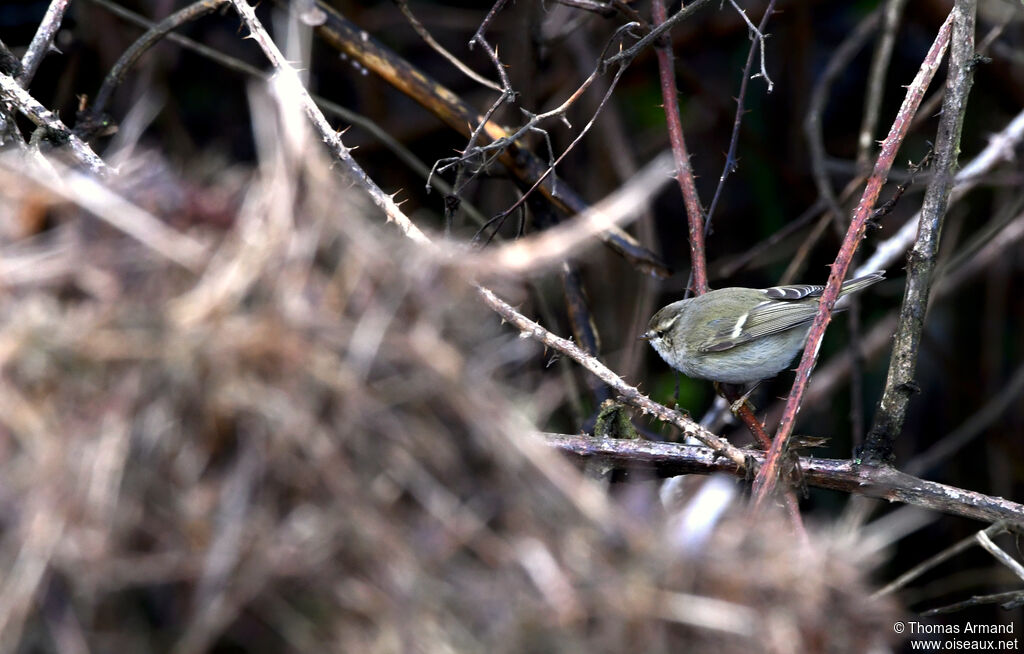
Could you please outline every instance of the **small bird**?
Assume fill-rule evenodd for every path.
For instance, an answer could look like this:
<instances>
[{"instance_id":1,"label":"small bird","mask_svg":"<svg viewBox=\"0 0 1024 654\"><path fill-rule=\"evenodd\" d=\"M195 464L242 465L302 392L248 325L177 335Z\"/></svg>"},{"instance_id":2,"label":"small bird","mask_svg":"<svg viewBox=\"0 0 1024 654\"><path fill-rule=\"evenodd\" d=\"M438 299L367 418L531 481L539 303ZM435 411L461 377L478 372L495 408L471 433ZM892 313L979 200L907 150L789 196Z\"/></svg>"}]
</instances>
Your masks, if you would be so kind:
<instances>
[{"instance_id":1,"label":"small bird","mask_svg":"<svg viewBox=\"0 0 1024 654\"><path fill-rule=\"evenodd\" d=\"M804 347L811 324L817 312L824 285L791 285L764 289L728 288L711 291L703 295L675 302L660 309L650 320L647 331L642 335L668 364L689 377L733 384L747 384L773 377L787 367ZM840 300L884 279L884 270L843 282L839 296ZM837 301L836 310L844 310L843 302Z\"/></svg>"}]
</instances>

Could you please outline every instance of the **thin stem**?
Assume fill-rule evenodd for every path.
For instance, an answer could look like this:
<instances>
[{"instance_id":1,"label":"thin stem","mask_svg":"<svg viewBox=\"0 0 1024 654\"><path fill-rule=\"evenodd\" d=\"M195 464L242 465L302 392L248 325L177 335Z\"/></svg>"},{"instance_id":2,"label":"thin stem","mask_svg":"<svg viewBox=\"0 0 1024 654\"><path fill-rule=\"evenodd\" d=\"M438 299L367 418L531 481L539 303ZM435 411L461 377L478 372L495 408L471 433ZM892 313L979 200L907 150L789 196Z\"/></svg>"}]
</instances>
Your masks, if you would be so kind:
<instances>
[{"instance_id":1,"label":"thin stem","mask_svg":"<svg viewBox=\"0 0 1024 654\"><path fill-rule=\"evenodd\" d=\"M663 102L668 132L675 163L675 175L681 189L687 214L693 283L693 290L699 296L709 291L704 243L704 218L684 137L679 112L677 87L675 82L674 61L670 42L659 42L656 49ZM655 25L662 25L666 23L667 17L664 0L652 0L652 17Z\"/></svg>"},{"instance_id":2,"label":"thin stem","mask_svg":"<svg viewBox=\"0 0 1024 654\"><path fill-rule=\"evenodd\" d=\"M704 228L705 239L710 232L713 215L718 205L727 177L739 167L736 155L742 118L744 113L745 99L754 59L755 52L759 47L763 54L764 44L762 35L760 39L752 38L748 56L741 77L740 89L736 99L737 107L732 132L724 166L707 212ZM774 9L776 0L771 0L757 28L757 33L763 35Z\"/></svg>"},{"instance_id":3,"label":"thin stem","mask_svg":"<svg viewBox=\"0 0 1024 654\"><path fill-rule=\"evenodd\" d=\"M880 34L873 56L866 92L862 123L858 139L858 147L857 160L858 168L866 174L870 155L874 132L877 127L885 87L886 75L889 69L899 23L907 0L888 0L885 6Z\"/></svg>"}]
</instances>

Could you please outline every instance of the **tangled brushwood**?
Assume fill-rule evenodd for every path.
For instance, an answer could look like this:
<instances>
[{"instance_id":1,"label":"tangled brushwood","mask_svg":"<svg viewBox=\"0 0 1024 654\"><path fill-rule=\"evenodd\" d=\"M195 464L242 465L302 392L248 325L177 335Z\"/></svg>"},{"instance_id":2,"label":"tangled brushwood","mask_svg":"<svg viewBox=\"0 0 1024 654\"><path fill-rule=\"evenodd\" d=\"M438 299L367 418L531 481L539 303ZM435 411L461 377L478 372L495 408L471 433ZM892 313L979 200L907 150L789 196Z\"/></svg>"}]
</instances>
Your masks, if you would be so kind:
<instances>
[{"instance_id":1,"label":"tangled brushwood","mask_svg":"<svg viewBox=\"0 0 1024 654\"><path fill-rule=\"evenodd\" d=\"M649 484L609 494L533 437L560 392L561 377L539 365L541 351L505 328L475 297L469 282L424 255L359 202L310 146L264 128L260 167L192 180L149 162L146 179L126 160L110 181L78 180L24 159L3 159L1 176L0 419L0 633L5 651L677 652L682 651L868 651L887 642L893 606L869 600L863 560L824 536L808 547L789 535L783 519L754 524L734 507L703 533L681 537ZM106 195L112 191L160 219L149 224ZM200 253L191 266L185 249Z\"/></svg>"}]
</instances>

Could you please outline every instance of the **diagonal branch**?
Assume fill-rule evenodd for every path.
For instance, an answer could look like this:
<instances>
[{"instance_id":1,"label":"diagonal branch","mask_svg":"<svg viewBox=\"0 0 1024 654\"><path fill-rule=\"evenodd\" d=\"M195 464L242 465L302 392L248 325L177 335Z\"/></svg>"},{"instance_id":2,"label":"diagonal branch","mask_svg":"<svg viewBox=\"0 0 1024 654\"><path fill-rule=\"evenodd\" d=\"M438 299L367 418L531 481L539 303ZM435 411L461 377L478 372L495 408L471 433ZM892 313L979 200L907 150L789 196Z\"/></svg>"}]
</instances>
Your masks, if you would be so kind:
<instances>
[{"instance_id":1,"label":"diagonal branch","mask_svg":"<svg viewBox=\"0 0 1024 654\"><path fill-rule=\"evenodd\" d=\"M296 71L287 61L257 18L254 11L245 0L230 0L250 31L250 37L255 40L275 69L275 79L286 85L287 91L297 99L303 111L310 120L323 142L328 145L332 155L342 164L344 172L350 181L360 187L385 214L389 222L393 221L406 236L416 242L427 243L429 239L400 209L391 196L383 192L375 182L368 176L351 155L351 149L345 146L337 132L332 128L303 85Z\"/></svg>"},{"instance_id":2,"label":"diagonal branch","mask_svg":"<svg viewBox=\"0 0 1024 654\"><path fill-rule=\"evenodd\" d=\"M856 249L863 239L876 202L915 113L949 43L953 17L952 11L943 24L911 85L907 89L907 94L885 140L871 176L868 181L836 259L832 265L829 279L820 301L820 307L810 330L806 346L775 438L765 464L754 481L754 499L759 506L773 494L778 481L798 412L818 355L820 346L842 283L846 276Z\"/></svg>"},{"instance_id":3,"label":"diagonal branch","mask_svg":"<svg viewBox=\"0 0 1024 654\"><path fill-rule=\"evenodd\" d=\"M0 100L9 103L39 127L46 130L51 139L65 143L75 159L97 175L107 175L111 170L103 160L93 151L91 147L80 139L51 111L47 109L18 84L13 77L0 73Z\"/></svg>"},{"instance_id":4,"label":"diagonal branch","mask_svg":"<svg viewBox=\"0 0 1024 654\"><path fill-rule=\"evenodd\" d=\"M501 315L504 320L519 330L524 337L532 338L572 359L604 382L620 395L625 402L640 409L644 413L650 413L662 421L673 424L683 432L683 436L694 438L711 448L709 452L714 458L723 455L734 466L733 470L745 470L749 464L749 454L735 447L677 411L668 408L652 400L637 389L623 381L621 377L571 342L553 334L535 322L525 317L484 287L478 287L478 291L485 303Z\"/></svg>"},{"instance_id":5,"label":"diagonal branch","mask_svg":"<svg viewBox=\"0 0 1024 654\"><path fill-rule=\"evenodd\" d=\"M473 132L472 125L482 125L482 134L492 142L508 139L512 133L493 120L488 120L453 92L391 51L348 20L334 8L318 0L317 5L326 15L326 21L316 27L317 34L328 44L345 53L435 115L452 129L468 137ZM498 159L519 181L529 187L546 175L537 190L554 206L563 212L572 215L584 211L588 204L571 186L547 171L549 167L519 140L507 142ZM600 235L606 245L643 272L665 278L670 272L663 262L624 230L615 228Z\"/></svg>"}]
</instances>

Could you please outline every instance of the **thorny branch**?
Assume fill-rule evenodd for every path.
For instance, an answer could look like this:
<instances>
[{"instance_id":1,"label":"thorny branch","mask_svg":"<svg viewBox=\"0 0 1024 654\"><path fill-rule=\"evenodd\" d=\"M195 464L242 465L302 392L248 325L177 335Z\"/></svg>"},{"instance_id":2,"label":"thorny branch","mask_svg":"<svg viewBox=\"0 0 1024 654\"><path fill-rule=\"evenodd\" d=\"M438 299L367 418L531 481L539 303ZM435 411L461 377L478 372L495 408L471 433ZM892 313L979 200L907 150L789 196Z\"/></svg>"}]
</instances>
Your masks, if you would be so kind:
<instances>
[{"instance_id":1,"label":"thorny branch","mask_svg":"<svg viewBox=\"0 0 1024 654\"><path fill-rule=\"evenodd\" d=\"M48 52L56 49L53 42L57 33L60 28L63 17L70 0L52 0L21 62L22 70L17 79L19 84L24 88L28 88L37 71L40 64Z\"/></svg>"},{"instance_id":2,"label":"thorny branch","mask_svg":"<svg viewBox=\"0 0 1024 654\"><path fill-rule=\"evenodd\" d=\"M683 134L678 103L678 94L675 80L674 59L670 42L666 41L656 47L663 102L669 138L675 162L675 174L683 196L686 209L691 260L691 266L694 292L699 296L709 291L704 242L704 217L702 207L698 196L692 167ZM665 24L667 17L664 0L654 0L652 4L652 14L654 25Z\"/></svg>"},{"instance_id":3,"label":"thorny branch","mask_svg":"<svg viewBox=\"0 0 1024 654\"><path fill-rule=\"evenodd\" d=\"M81 140L53 113L33 98L13 77L0 72L0 99L11 104L36 125L45 130L48 138L52 141L66 144L73 157L96 175L107 175L111 171L106 164L92 149L89 145Z\"/></svg>"},{"instance_id":4,"label":"thorny branch","mask_svg":"<svg viewBox=\"0 0 1024 654\"><path fill-rule=\"evenodd\" d=\"M250 31L250 37L256 41L275 69L289 97L294 97L336 159L341 163L348 178L362 189L385 214L388 220L394 222L404 234L414 241L424 243L430 240L409 219L400 209L391 196L384 193L351 156L350 149L345 146L339 134L334 131L303 85L296 71L288 62L258 20L253 9L243 0L230 0Z\"/></svg>"},{"instance_id":5,"label":"thorny branch","mask_svg":"<svg viewBox=\"0 0 1024 654\"><path fill-rule=\"evenodd\" d=\"M730 174L736 170L738 163L736 156L742 119L745 109L746 94L756 50L760 49L763 69L764 65L764 39L763 35L776 4L776 0L770 0L763 16L757 27L757 34L762 35L758 38L751 37L751 44L746 62L742 71L740 89L736 99L737 106L729 145L724 166L707 212L704 228L704 236L707 237L711 230L712 219L726 182Z\"/></svg>"},{"instance_id":6,"label":"thorny branch","mask_svg":"<svg viewBox=\"0 0 1024 654\"><path fill-rule=\"evenodd\" d=\"M800 457L799 466L803 481L812 486L898 502L987 522L1002 520L1024 523L1024 506L1008 500L921 479L884 466L858 465L850 461L812 457ZM681 474L709 474L715 472L737 473L730 458L718 457L713 451L701 446L639 440L604 439L556 434L540 434L542 440L552 447L585 459L593 458L627 470L653 472L659 476L668 477ZM739 450L742 454L765 466L765 453L758 450Z\"/></svg>"},{"instance_id":7,"label":"thorny branch","mask_svg":"<svg viewBox=\"0 0 1024 654\"><path fill-rule=\"evenodd\" d=\"M810 330L806 346L777 432L765 464L754 483L754 496L757 505L763 505L775 490L799 409L818 355L820 345L843 281L846 277L854 252L862 240L879 194L916 110L932 77L938 68L941 57L949 43L953 15L952 11L942 26L921 67L907 91L907 95L883 144L873 172L869 179L834 264L820 302L820 307Z\"/></svg>"},{"instance_id":8,"label":"thorny branch","mask_svg":"<svg viewBox=\"0 0 1024 654\"><path fill-rule=\"evenodd\" d=\"M946 214L953 185L960 147L960 139L969 91L973 81L975 16L976 6L973 1L957 0L953 10L953 33L945 98L936 141L934 174L925 195L916 244L908 255L908 276L886 384L873 425L866 439L863 457L871 463L891 463L894 459L894 443L902 428L908 405L916 387L914 377L943 221Z\"/></svg>"},{"instance_id":9,"label":"thorny branch","mask_svg":"<svg viewBox=\"0 0 1024 654\"><path fill-rule=\"evenodd\" d=\"M679 428L685 437L695 438L709 447L714 456L724 456L741 470L747 470L749 459L747 454L702 427L680 413L651 400L634 387L627 384L615 373L571 342L557 336L525 317L486 288L478 287L478 291L485 302L525 337L532 338L571 358L604 382L620 395L623 401Z\"/></svg>"}]
</instances>

